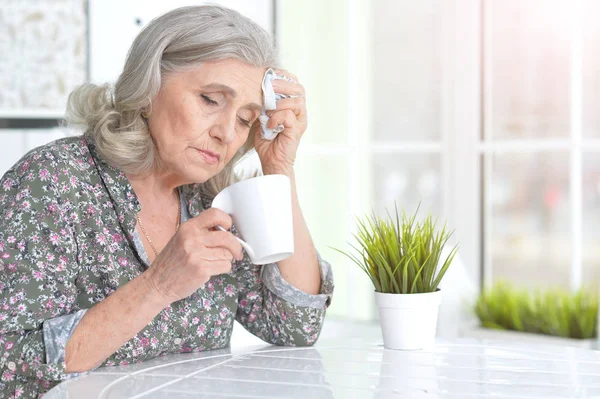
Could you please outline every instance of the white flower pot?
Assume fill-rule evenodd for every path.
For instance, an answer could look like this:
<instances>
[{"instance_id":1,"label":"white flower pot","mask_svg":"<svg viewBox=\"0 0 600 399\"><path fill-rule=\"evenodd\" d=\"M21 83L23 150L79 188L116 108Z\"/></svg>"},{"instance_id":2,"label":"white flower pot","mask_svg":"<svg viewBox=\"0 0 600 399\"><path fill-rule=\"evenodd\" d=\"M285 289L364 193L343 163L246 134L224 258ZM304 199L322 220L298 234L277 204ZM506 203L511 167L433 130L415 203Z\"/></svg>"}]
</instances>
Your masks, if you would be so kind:
<instances>
[{"instance_id":1,"label":"white flower pot","mask_svg":"<svg viewBox=\"0 0 600 399\"><path fill-rule=\"evenodd\" d=\"M387 349L410 350L426 349L433 346L435 342L438 312L441 301L441 292L439 290L431 293L407 294L400 294L374 293L379 312L384 344Z\"/></svg>"}]
</instances>

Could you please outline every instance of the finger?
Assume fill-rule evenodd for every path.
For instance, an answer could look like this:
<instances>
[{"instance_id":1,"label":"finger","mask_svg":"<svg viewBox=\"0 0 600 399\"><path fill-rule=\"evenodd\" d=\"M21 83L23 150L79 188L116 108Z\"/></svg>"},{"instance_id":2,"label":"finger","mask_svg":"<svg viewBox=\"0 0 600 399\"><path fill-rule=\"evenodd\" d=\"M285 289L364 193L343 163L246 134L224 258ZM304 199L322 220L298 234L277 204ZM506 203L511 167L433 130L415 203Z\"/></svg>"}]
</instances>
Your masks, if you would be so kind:
<instances>
[{"instance_id":1,"label":"finger","mask_svg":"<svg viewBox=\"0 0 600 399\"><path fill-rule=\"evenodd\" d=\"M232 252L227 249L223 247L215 247L213 248L205 248L201 251L198 252L199 257L203 262L207 262L210 264L217 262L221 262L225 261L228 262L232 262L234 259Z\"/></svg>"},{"instance_id":2,"label":"finger","mask_svg":"<svg viewBox=\"0 0 600 399\"><path fill-rule=\"evenodd\" d=\"M243 252L241 244L238 240L233 234L229 232L219 231L212 231L205 236L204 241L204 245L208 248L217 248L219 247L227 249L234 257L237 260L243 260Z\"/></svg>"},{"instance_id":3,"label":"finger","mask_svg":"<svg viewBox=\"0 0 600 399\"><path fill-rule=\"evenodd\" d=\"M278 79L274 79L272 82L273 90L277 93L289 95L293 95L305 97L305 90L303 86L297 83L290 82L286 80Z\"/></svg>"},{"instance_id":4,"label":"finger","mask_svg":"<svg viewBox=\"0 0 600 399\"><path fill-rule=\"evenodd\" d=\"M274 112L270 117L266 127L273 129L279 125L284 125L285 128L290 128L294 126L294 124L298 122L298 120L295 114L292 110L288 109L283 110Z\"/></svg>"},{"instance_id":5,"label":"finger","mask_svg":"<svg viewBox=\"0 0 600 399\"><path fill-rule=\"evenodd\" d=\"M232 220L230 215L223 211L219 209L215 208L210 208L200 213L200 214L192 219L191 219L196 228L203 230L212 228L220 226L227 230L231 228L232 224Z\"/></svg>"},{"instance_id":6,"label":"finger","mask_svg":"<svg viewBox=\"0 0 600 399\"><path fill-rule=\"evenodd\" d=\"M305 113L305 103L303 98L299 97L290 98L278 100L277 103L276 111L286 110L287 109L292 110L296 117L299 118Z\"/></svg>"},{"instance_id":7,"label":"finger","mask_svg":"<svg viewBox=\"0 0 600 399\"><path fill-rule=\"evenodd\" d=\"M230 273L232 269L232 262L230 261L219 261L221 262L216 262L212 263L205 268L206 272L210 275L213 276Z\"/></svg>"}]
</instances>

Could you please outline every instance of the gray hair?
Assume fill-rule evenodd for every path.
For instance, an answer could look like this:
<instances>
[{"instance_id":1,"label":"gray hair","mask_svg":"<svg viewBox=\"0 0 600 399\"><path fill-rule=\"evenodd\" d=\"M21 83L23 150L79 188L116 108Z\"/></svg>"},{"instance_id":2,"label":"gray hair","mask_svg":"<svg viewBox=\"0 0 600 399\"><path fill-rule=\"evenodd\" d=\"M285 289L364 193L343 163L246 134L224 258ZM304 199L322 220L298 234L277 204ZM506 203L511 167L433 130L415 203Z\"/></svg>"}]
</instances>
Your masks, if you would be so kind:
<instances>
[{"instance_id":1,"label":"gray hair","mask_svg":"<svg viewBox=\"0 0 600 399\"><path fill-rule=\"evenodd\" d=\"M156 149L146 122L141 115L144 110L151 109L151 99L158 94L163 79L170 74L186 70L203 62L230 59L236 59L257 67L272 67L278 64L277 49L271 36L256 23L236 11L217 5L203 5L175 9L151 21L135 39L129 51L124 68L114 87L104 85L84 84L72 92L68 99L66 119L69 124L84 128L85 136L95 145L100 156L126 173L141 174L149 172L157 166ZM252 131L247 141L224 169L202 185L203 192L212 197L226 186L240 179L233 170L236 163L255 147Z\"/></svg>"}]
</instances>

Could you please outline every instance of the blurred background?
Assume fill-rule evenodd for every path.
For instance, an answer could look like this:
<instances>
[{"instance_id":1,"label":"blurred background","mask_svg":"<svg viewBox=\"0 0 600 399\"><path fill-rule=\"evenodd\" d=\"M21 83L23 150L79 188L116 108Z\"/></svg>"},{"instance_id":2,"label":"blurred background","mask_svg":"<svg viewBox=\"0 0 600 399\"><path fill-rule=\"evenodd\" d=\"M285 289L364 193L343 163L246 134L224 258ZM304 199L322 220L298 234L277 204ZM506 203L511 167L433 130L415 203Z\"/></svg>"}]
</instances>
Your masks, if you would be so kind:
<instances>
[{"instance_id":1,"label":"blurred background","mask_svg":"<svg viewBox=\"0 0 600 399\"><path fill-rule=\"evenodd\" d=\"M581 287L598 288L600 280L600 109L600 24L600 0L224 0L215 2L239 10L273 33L281 49L282 66L297 75L306 88L310 123L299 153L297 168L301 204L319 252L333 265L337 288L328 317L368 325L377 319L372 285L364 273L330 247L347 250L354 230L354 217L399 206L413 213L419 203L455 231L452 243L460 243L460 255L443 285L444 295L441 335L461 335L472 317L472 302L480 290L504 279L524 289L560 287L573 292ZM128 49L136 34L153 18L177 6L205 3L189 0L0 0L0 175L30 149L70 133L57 125L63 115L68 93L83 81L114 82L120 73Z\"/></svg>"}]
</instances>

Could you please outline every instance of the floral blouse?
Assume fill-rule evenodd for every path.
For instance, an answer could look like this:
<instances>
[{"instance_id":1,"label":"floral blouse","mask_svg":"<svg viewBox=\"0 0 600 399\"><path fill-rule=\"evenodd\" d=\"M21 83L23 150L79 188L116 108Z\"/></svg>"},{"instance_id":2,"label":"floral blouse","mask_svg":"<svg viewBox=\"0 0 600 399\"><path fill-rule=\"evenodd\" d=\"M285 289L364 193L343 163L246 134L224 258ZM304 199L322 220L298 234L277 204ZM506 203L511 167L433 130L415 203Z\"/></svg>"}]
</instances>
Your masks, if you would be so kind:
<instances>
[{"instance_id":1,"label":"floral blouse","mask_svg":"<svg viewBox=\"0 0 600 399\"><path fill-rule=\"evenodd\" d=\"M136 214L142 207L123 172L107 164L83 136L61 139L31 151L3 176L0 185L0 398L38 397L60 381L78 375L65 373L64 347L85 311L149 268L148 259L135 228ZM193 294L166 307L142 330L105 361L102 366L121 365L142 361L164 354L218 349L229 346L234 319L259 338L274 345L313 345L318 338L333 290L333 282L330 265L320 259L321 289L318 295L307 294L290 285L282 278L276 265L255 266L246 258L236 261L230 273L213 277ZM182 220L196 216L210 205L211 199L201 195L197 184L180 187L182 198Z\"/></svg>"}]
</instances>

